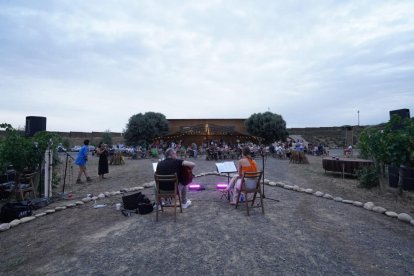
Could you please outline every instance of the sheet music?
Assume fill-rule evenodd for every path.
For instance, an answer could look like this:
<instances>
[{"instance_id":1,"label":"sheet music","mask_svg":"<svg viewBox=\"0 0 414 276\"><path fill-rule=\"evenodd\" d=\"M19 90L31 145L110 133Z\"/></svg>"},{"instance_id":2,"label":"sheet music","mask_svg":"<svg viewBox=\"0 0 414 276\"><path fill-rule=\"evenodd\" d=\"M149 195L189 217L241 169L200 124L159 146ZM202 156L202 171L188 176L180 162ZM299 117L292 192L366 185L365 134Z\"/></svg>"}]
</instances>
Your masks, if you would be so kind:
<instances>
[{"instance_id":1,"label":"sheet music","mask_svg":"<svg viewBox=\"0 0 414 276\"><path fill-rule=\"evenodd\" d=\"M158 162L154 162L156 163L152 163L153 167L154 174L156 171Z\"/></svg>"},{"instance_id":2,"label":"sheet music","mask_svg":"<svg viewBox=\"0 0 414 276\"><path fill-rule=\"evenodd\" d=\"M219 173L226 173L237 172L237 169L234 163L235 162L229 161L231 162L216 163L216 166Z\"/></svg>"}]
</instances>

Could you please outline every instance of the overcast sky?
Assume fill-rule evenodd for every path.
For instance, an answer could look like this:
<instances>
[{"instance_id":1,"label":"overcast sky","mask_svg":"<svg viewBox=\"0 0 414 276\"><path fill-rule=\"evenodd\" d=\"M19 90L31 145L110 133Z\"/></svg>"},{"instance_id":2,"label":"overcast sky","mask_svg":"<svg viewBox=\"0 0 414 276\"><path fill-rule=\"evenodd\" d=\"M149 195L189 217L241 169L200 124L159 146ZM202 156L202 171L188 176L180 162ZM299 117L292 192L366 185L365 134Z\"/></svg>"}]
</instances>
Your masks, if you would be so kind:
<instances>
[{"instance_id":1,"label":"overcast sky","mask_svg":"<svg viewBox=\"0 0 414 276\"><path fill-rule=\"evenodd\" d=\"M270 111L281 115L289 127L317 127L351 125L358 125L358 109L360 125L370 125L389 121L389 110L409 108L412 116L414 112L414 0L384 1L380 0L364 1L277 1L273 0L229 1L220 0L172 1L103 1L36 1L0 0L0 122L10 123L16 128L24 128L26 116L47 116L47 131L122 131L132 115L151 111L163 113L169 119L194 118L247 118L254 113Z\"/></svg>"}]
</instances>

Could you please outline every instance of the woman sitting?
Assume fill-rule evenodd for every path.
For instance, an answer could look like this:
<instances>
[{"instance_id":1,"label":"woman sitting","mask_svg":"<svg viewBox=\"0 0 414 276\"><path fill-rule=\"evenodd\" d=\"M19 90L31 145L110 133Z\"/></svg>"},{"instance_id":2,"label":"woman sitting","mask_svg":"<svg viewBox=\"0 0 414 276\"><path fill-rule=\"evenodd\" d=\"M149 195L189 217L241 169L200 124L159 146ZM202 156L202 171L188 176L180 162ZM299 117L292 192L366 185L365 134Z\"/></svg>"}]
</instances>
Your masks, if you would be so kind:
<instances>
[{"instance_id":1,"label":"woman sitting","mask_svg":"<svg viewBox=\"0 0 414 276\"><path fill-rule=\"evenodd\" d=\"M238 192L241 188L241 179L243 175L244 172L257 172L257 166L256 162L252 159L250 148L247 146L242 149L242 157L238 162L237 166L238 172L231 180L228 186L223 192L227 192L233 189L233 195L230 204L234 205L235 204L237 200L237 196Z\"/></svg>"}]
</instances>

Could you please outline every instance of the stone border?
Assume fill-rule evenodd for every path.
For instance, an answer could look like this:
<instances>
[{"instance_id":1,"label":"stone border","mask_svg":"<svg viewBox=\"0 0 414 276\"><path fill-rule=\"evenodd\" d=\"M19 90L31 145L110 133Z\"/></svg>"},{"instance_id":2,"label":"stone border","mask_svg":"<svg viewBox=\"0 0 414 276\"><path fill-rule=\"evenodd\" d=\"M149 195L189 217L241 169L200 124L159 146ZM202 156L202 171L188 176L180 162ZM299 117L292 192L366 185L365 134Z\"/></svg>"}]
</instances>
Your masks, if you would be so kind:
<instances>
[{"instance_id":1,"label":"stone border","mask_svg":"<svg viewBox=\"0 0 414 276\"><path fill-rule=\"evenodd\" d=\"M327 193L319 191L313 191L313 189L307 188L302 188L296 185L288 185L282 182L275 182L265 179L264 183L269 186L282 188L312 195L326 199L331 200L342 203L352 205L356 207L361 207L367 210L373 211L382 214L384 214L389 217L394 218L398 218L398 220L404 222L409 223L414 227L414 219L410 215L406 213L402 213L398 214L395 212L387 210L380 206L375 206L374 202L369 202L363 203L358 201L354 201L349 199L344 199L339 196L335 197Z\"/></svg>"},{"instance_id":2,"label":"stone border","mask_svg":"<svg viewBox=\"0 0 414 276\"><path fill-rule=\"evenodd\" d=\"M347 199L343 199L342 197L333 197L332 195L318 191L314 192L313 189L302 188L296 185L288 185L282 182L274 182L264 178L264 183L269 186L282 188L312 195L326 199L351 205L358 207L363 207L364 209L380 213L392 218L398 218L399 221L409 223L414 227L414 219L406 213L402 213L398 214L395 212L387 210L383 207L377 206L372 202L368 202L364 203ZM61 206L58 206L52 209L47 209L41 212L28 217L24 217L20 219L16 219L8 223L0 223L0 232L6 231L19 225L36 219L37 218L67 209L68 209L83 205L89 202L98 200L109 197L122 194L128 192L132 192L141 190L155 186L155 181L145 182L142 186L126 188L116 191L100 193L98 196L88 196L79 201L73 202L73 201ZM228 177L227 173L219 173L214 171L212 172L206 172L195 175L195 178L210 175L214 175ZM235 175L233 174L229 176Z\"/></svg>"}]
</instances>

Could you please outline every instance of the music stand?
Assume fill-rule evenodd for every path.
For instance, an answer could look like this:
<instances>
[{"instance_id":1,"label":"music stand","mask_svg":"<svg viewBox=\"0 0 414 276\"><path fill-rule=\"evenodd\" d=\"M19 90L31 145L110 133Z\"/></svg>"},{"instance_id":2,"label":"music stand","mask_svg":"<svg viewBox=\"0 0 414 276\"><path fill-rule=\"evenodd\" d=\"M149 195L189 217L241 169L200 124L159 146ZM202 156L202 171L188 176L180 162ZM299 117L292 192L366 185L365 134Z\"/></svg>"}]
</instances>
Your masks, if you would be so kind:
<instances>
[{"instance_id":1,"label":"music stand","mask_svg":"<svg viewBox=\"0 0 414 276\"><path fill-rule=\"evenodd\" d=\"M228 181L227 183L229 186L230 182L230 173L238 172L237 171L237 169L233 161L228 161L230 162L217 163L215 164L218 172L221 174L222 173L227 173L227 179ZM227 198L229 201L230 199L230 192L228 189Z\"/></svg>"}]
</instances>

